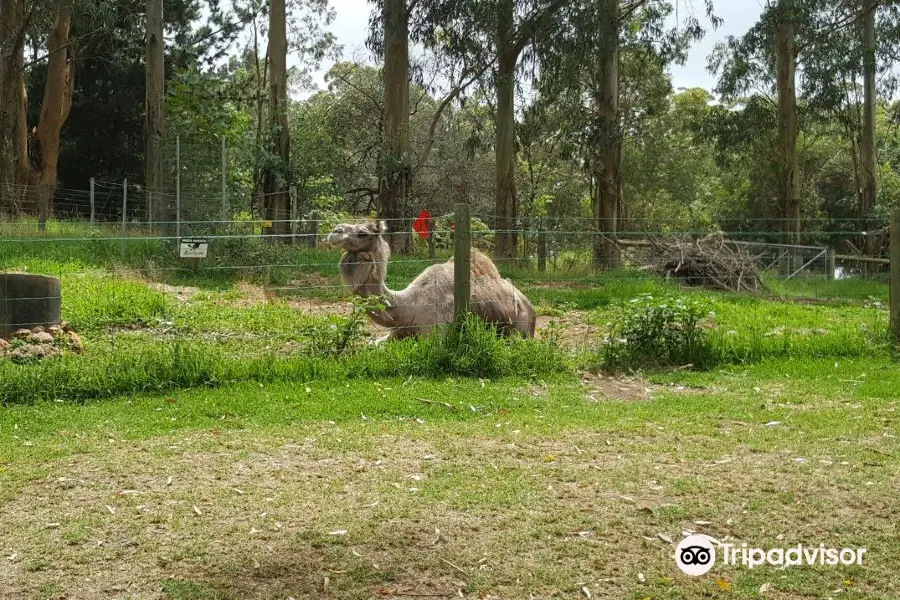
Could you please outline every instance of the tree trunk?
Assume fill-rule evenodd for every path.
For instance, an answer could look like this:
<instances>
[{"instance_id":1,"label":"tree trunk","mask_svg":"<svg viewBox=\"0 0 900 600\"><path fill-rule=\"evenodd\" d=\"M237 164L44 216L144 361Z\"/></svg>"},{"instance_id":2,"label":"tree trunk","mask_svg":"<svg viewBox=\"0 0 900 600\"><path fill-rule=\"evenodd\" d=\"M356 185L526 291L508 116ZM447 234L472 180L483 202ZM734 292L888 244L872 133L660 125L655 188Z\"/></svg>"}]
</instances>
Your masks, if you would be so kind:
<instances>
[{"instance_id":1,"label":"tree trunk","mask_svg":"<svg viewBox=\"0 0 900 600\"><path fill-rule=\"evenodd\" d=\"M517 202L515 176L515 150L514 81L515 60L504 57L499 60L497 83L497 111L495 127L496 187L495 191L496 233L495 255L499 259L510 259L514 257L517 244L517 234L515 230L517 219Z\"/></svg>"},{"instance_id":2,"label":"tree trunk","mask_svg":"<svg viewBox=\"0 0 900 600\"><path fill-rule=\"evenodd\" d=\"M68 46L71 17L71 9L63 6L57 12L50 34L47 76L39 121L32 142L38 145L35 152L30 152L31 172L30 183L38 185L37 208L40 229L45 230L46 222L52 214L52 202L57 184L61 129L68 117L71 106L74 81L74 59Z\"/></svg>"},{"instance_id":3,"label":"tree trunk","mask_svg":"<svg viewBox=\"0 0 900 600\"><path fill-rule=\"evenodd\" d=\"M288 190L289 186L290 142L287 114L287 68L286 9L285 0L271 0L268 55L269 73L269 134L271 138L270 151L277 164L267 166L263 176L263 202L265 209L265 218L273 223L271 228L265 228L264 233L276 235L280 241L286 243L290 242L290 206Z\"/></svg>"},{"instance_id":4,"label":"tree trunk","mask_svg":"<svg viewBox=\"0 0 900 600\"><path fill-rule=\"evenodd\" d=\"M384 0L383 7L385 63L383 72L385 93L383 138L379 169L379 216L387 221L389 246L393 252L402 253L409 252L410 246L409 225L405 221L407 191L409 180L409 70L408 25L406 0Z\"/></svg>"},{"instance_id":5,"label":"tree trunk","mask_svg":"<svg viewBox=\"0 0 900 600\"><path fill-rule=\"evenodd\" d=\"M621 267L620 251L616 240L620 197L620 172L621 138L619 130L619 92L618 65L619 0L605 0L605 12L609 17L604 20L602 36L604 46L598 60L595 87L595 100L599 121L599 133L595 158L592 162L593 176L596 181L594 205L597 234L594 247L594 267L599 270L612 270Z\"/></svg>"},{"instance_id":6,"label":"tree trunk","mask_svg":"<svg viewBox=\"0 0 900 600\"><path fill-rule=\"evenodd\" d=\"M779 164L777 168L780 211L782 220L783 241L786 245L799 243L800 217L800 175L797 151L797 105L795 79L796 69L796 53L794 11L794 0L780 0L779 8L781 13L776 29L776 45L778 108ZM797 258L788 253L782 262L780 268L782 275L786 275L800 265L793 265Z\"/></svg>"},{"instance_id":7,"label":"tree trunk","mask_svg":"<svg viewBox=\"0 0 900 600\"><path fill-rule=\"evenodd\" d=\"M498 7L497 47L499 51L496 81L497 104L495 122L495 144L496 174L495 203L496 221L495 258L508 260L516 258L517 236L515 229L517 218L517 202L515 180L515 70L519 53L513 49L514 23L514 0L500 0Z\"/></svg>"},{"instance_id":8,"label":"tree trunk","mask_svg":"<svg viewBox=\"0 0 900 600\"><path fill-rule=\"evenodd\" d=\"M25 97L23 71L24 49L24 25L22 17L24 13L24 0L0 0L0 212L7 210L12 211L16 205L17 191L16 183L20 181L21 174L25 172L27 152Z\"/></svg>"},{"instance_id":9,"label":"tree trunk","mask_svg":"<svg viewBox=\"0 0 900 600\"><path fill-rule=\"evenodd\" d=\"M163 168L161 142L165 134L164 106L163 102L165 89L163 21L163 0L146 0L146 53L145 140L146 144L145 171L145 186L148 200L147 217L152 224L152 229L168 229L165 224L169 219L165 197L160 193L163 184L162 169Z\"/></svg>"},{"instance_id":10,"label":"tree trunk","mask_svg":"<svg viewBox=\"0 0 900 600\"><path fill-rule=\"evenodd\" d=\"M863 20L863 62L864 84L863 127L860 143L861 165L861 191L859 211L862 226L867 231L872 231L875 225L870 220L876 201L876 142L875 138L876 104L875 78L876 74L876 50L875 25L877 0L862 0ZM866 254L873 255L878 252L875 235L867 235L864 246Z\"/></svg>"}]
</instances>

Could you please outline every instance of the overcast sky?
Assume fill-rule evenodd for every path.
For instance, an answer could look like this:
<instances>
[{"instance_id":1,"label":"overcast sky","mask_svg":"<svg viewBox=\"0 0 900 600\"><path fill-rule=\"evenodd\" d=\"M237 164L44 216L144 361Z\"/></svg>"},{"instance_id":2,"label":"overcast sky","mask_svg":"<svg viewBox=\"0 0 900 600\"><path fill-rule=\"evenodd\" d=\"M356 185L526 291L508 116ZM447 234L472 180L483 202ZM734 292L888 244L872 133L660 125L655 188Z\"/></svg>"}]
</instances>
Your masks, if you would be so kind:
<instances>
[{"instance_id":1,"label":"overcast sky","mask_svg":"<svg viewBox=\"0 0 900 600\"><path fill-rule=\"evenodd\" d=\"M692 47L686 65L672 68L675 87L703 87L711 90L715 82L706 69L708 57L716 43L729 35L740 35L746 32L758 19L765 0L715 0L716 13L724 19L724 24L717 31L709 31L704 39ZM337 16L330 29L336 35L338 43L343 46L345 59L360 58L371 60L364 46L367 31L370 8L367 0L330 0ZM684 18L691 10L700 17L704 17L702 0L678 0L680 17ZM331 66L331 62L323 65L315 77L316 85L325 88L324 75Z\"/></svg>"}]
</instances>

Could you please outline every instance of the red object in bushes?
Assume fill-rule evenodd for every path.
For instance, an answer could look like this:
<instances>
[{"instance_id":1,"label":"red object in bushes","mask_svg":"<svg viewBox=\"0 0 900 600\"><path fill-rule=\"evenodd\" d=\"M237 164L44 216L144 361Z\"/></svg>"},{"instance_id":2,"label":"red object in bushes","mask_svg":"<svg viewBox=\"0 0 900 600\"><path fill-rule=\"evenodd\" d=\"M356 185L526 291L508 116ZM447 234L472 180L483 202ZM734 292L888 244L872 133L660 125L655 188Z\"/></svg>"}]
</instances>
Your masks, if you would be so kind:
<instances>
[{"instance_id":1,"label":"red object in bushes","mask_svg":"<svg viewBox=\"0 0 900 600\"><path fill-rule=\"evenodd\" d=\"M417 232L420 238L424 240L428 238L430 234L430 223L431 219L430 214L427 210L423 210L413 224L413 230Z\"/></svg>"}]
</instances>

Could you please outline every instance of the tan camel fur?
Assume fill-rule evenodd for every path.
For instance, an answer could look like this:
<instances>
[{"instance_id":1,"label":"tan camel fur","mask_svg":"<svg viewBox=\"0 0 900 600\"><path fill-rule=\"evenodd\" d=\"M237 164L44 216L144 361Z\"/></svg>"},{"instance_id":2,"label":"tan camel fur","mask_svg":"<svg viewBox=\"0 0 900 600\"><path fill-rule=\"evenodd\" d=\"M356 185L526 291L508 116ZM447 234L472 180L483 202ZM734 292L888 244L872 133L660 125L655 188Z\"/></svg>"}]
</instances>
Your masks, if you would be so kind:
<instances>
[{"instance_id":1,"label":"tan camel fur","mask_svg":"<svg viewBox=\"0 0 900 600\"><path fill-rule=\"evenodd\" d=\"M379 325L390 328L390 333L377 341L427 334L435 325L452 322L454 315L454 269L453 260L427 267L406 289L395 291L385 285L390 249L383 236L386 229L383 221L358 224L338 224L328 236L327 243L345 250L339 265L342 281L355 295L363 297L378 296L386 308L369 312L371 319ZM506 335L516 330L526 337L534 337L536 314L531 302L508 280L502 278L493 262L485 255L472 248L471 256L470 310Z\"/></svg>"}]
</instances>

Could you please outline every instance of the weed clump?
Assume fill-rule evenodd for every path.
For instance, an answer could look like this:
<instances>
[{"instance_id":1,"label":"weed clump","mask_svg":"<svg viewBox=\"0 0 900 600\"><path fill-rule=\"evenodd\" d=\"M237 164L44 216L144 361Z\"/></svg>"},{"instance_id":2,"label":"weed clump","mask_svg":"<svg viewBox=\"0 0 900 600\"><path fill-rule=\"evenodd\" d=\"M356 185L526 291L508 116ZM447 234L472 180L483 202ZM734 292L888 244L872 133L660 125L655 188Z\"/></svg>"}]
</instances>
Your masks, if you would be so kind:
<instances>
[{"instance_id":1,"label":"weed clump","mask_svg":"<svg viewBox=\"0 0 900 600\"><path fill-rule=\"evenodd\" d=\"M716 317L707 304L699 300L668 296L658 297L648 294L643 294L624 305L618 312L618 320L610 325L610 330L601 353L601 365L608 370L633 369L651 367L677 367L690 365L700 368L708 368L716 364L718 355L707 334L709 320Z\"/></svg>"},{"instance_id":2,"label":"weed clump","mask_svg":"<svg viewBox=\"0 0 900 600\"><path fill-rule=\"evenodd\" d=\"M495 327L470 314L462 323L442 326L430 336L418 342L407 357L405 368L412 374L437 377L450 375L467 377L494 378L510 376L533 377L542 374L561 372L568 369L565 353L554 340L542 341L500 336Z\"/></svg>"}]
</instances>

